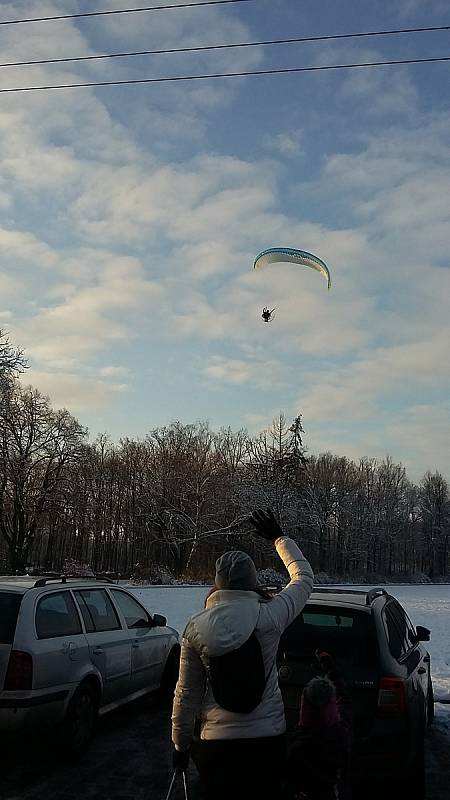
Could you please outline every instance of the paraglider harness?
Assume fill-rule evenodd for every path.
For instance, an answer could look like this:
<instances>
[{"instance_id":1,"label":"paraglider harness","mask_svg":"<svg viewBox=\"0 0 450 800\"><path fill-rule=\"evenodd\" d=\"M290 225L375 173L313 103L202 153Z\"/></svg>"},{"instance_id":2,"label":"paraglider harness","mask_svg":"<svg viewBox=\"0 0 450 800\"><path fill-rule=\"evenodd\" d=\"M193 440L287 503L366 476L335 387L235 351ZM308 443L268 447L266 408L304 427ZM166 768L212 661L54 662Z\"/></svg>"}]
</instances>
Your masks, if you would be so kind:
<instances>
[{"instance_id":1,"label":"paraglider harness","mask_svg":"<svg viewBox=\"0 0 450 800\"><path fill-rule=\"evenodd\" d=\"M268 322L272 321L275 309L274 307L271 311L268 307L264 307L261 316L264 321L264 322L268 323Z\"/></svg>"}]
</instances>

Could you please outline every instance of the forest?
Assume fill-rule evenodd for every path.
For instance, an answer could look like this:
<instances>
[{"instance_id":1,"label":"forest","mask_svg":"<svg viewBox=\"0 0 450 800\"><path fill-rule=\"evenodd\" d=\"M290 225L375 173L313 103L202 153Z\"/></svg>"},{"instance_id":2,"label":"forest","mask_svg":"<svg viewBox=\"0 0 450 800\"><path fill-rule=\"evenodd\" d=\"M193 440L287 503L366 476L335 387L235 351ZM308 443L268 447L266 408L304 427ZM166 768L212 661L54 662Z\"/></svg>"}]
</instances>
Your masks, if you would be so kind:
<instances>
[{"instance_id":1,"label":"forest","mask_svg":"<svg viewBox=\"0 0 450 800\"><path fill-rule=\"evenodd\" d=\"M419 483L411 482L403 465L388 457L381 461L368 457L356 461L328 452L317 455L309 454L300 413L292 422L281 413L268 429L256 435L228 428L213 431L207 421L178 422L152 429L140 439L125 438L113 443L105 433L91 441L86 430L68 410L53 409L48 398L18 379L27 366L21 352L14 349L0 331L0 573L20 574L26 571L73 574L85 570L140 580L211 580L216 557L226 549L244 549L253 556L259 569L277 567L272 551L252 536L248 516L255 507L272 507L285 531L299 542L320 580L445 580L449 574L450 495L448 482L442 474L427 472Z\"/></svg>"}]
</instances>

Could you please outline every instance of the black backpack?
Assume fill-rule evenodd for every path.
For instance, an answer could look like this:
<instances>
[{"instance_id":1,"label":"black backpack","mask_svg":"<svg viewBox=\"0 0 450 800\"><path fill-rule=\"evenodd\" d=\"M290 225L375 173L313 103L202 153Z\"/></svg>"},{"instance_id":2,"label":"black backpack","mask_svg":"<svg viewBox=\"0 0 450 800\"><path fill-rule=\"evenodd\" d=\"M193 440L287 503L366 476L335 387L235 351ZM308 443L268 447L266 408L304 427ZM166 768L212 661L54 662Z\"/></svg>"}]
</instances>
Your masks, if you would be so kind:
<instances>
[{"instance_id":1,"label":"black backpack","mask_svg":"<svg viewBox=\"0 0 450 800\"><path fill-rule=\"evenodd\" d=\"M259 642L254 631L249 638L238 648L220 656L210 657L208 675L215 700L224 710L241 713L250 713L260 704L266 684L266 678L263 658Z\"/></svg>"}]
</instances>

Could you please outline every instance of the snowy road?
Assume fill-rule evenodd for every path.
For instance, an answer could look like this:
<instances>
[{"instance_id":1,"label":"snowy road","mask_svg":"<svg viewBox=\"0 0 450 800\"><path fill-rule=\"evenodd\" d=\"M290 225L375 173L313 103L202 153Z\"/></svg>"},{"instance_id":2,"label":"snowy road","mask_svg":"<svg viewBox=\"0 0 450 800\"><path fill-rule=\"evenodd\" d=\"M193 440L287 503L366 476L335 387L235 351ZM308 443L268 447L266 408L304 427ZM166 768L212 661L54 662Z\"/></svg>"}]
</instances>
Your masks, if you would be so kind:
<instances>
[{"instance_id":1,"label":"snowy road","mask_svg":"<svg viewBox=\"0 0 450 800\"><path fill-rule=\"evenodd\" d=\"M68 766L58 762L53 743L41 742L19 754L2 750L3 766L0 775L0 797L4 800L164 800L170 777L171 754L170 739L170 720L168 711L160 708L154 700L134 704L106 716L101 720L96 738L89 754L76 765ZM435 725L427 737L426 749L428 800L448 800L450 781L449 739L450 731L450 706L442 706L438 711ZM190 775L190 800L199 800L197 773L192 769ZM172 800L182 800L182 794L177 791ZM364 800L369 800L369 791L364 791Z\"/></svg>"}]
</instances>

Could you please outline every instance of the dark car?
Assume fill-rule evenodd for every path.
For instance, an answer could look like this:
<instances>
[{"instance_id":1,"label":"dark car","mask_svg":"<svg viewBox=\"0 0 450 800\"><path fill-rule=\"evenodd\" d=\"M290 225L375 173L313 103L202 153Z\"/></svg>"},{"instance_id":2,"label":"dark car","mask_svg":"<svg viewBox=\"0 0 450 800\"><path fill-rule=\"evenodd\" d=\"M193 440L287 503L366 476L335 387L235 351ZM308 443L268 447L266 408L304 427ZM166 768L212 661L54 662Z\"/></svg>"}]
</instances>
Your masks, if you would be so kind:
<instances>
[{"instance_id":1,"label":"dark car","mask_svg":"<svg viewBox=\"0 0 450 800\"><path fill-rule=\"evenodd\" d=\"M298 725L300 695L305 684L317 674L316 649L325 650L332 655L344 680L352 702L354 743L352 756L354 785L359 787L355 797L365 788L380 785L385 798L387 790L393 790L395 797L422 798L424 793L424 735L433 718L434 706L429 654L422 643L430 639L430 630L419 626L414 627L405 611L397 600L381 588L360 591L351 589L320 588L313 591L303 611L282 635L278 656L279 681L285 704L288 733Z\"/></svg>"}]
</instances>

